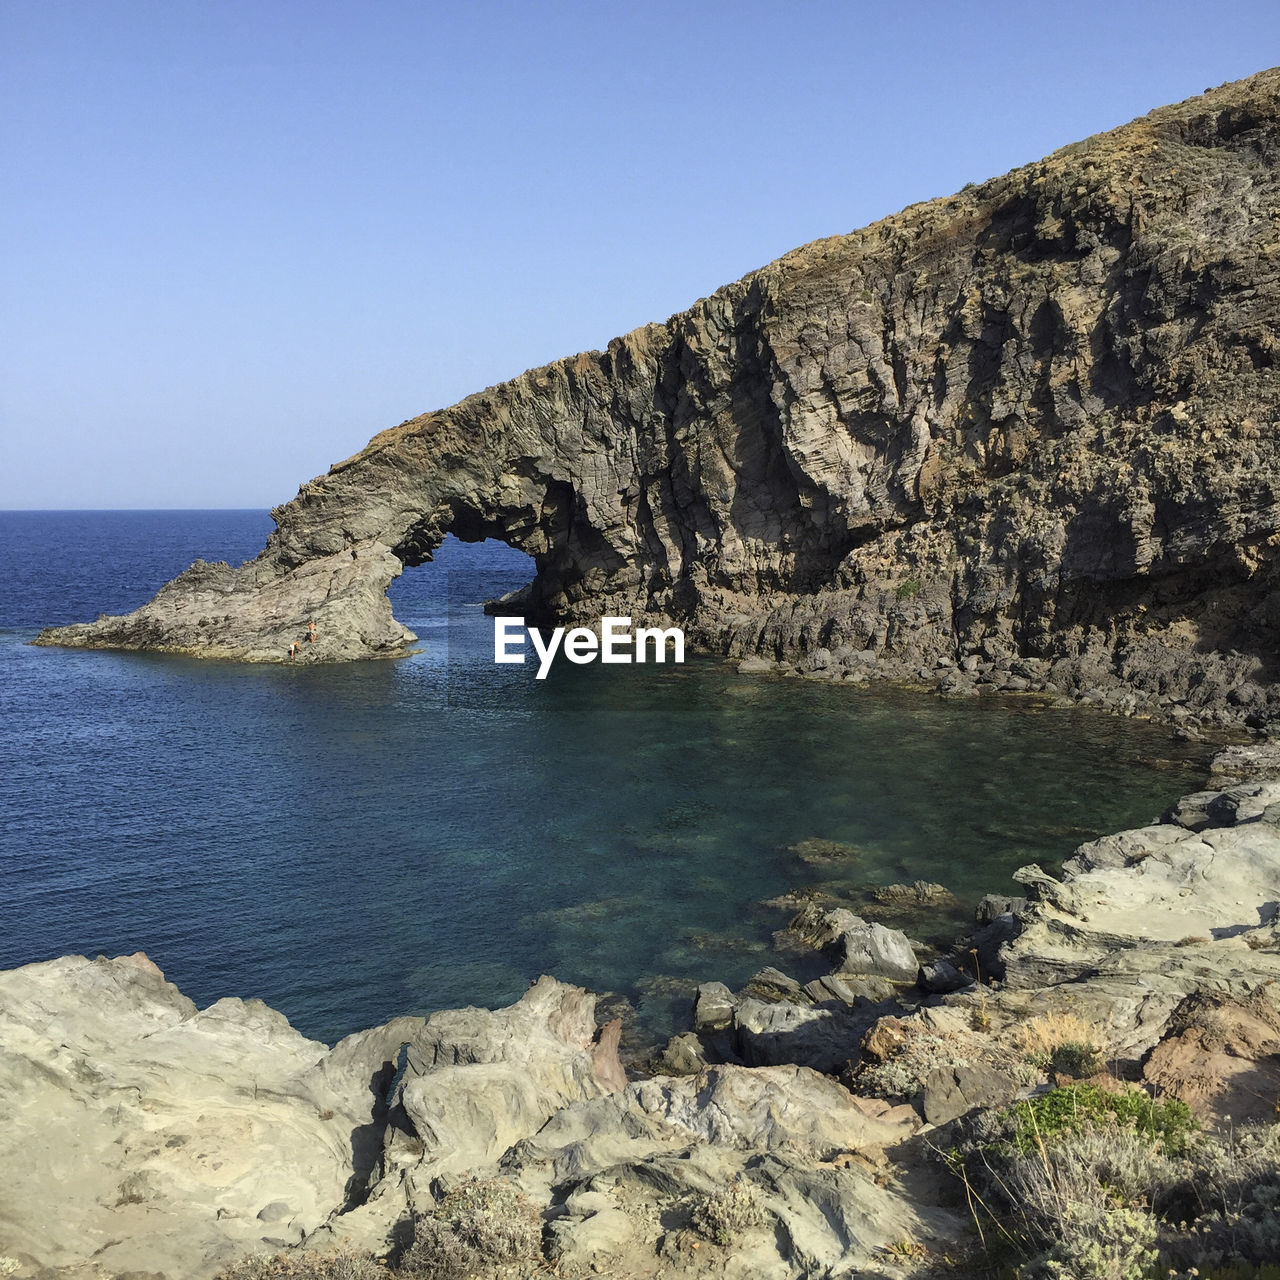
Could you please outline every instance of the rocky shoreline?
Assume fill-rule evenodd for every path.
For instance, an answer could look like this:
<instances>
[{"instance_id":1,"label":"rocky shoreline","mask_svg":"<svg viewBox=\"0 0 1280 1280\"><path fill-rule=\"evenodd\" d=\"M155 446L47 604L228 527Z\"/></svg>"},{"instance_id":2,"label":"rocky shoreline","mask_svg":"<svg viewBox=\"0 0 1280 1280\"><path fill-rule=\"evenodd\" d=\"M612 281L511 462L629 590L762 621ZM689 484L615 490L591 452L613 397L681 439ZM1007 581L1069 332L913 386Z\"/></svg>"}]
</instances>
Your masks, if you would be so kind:
<instances>
[{"instance_id":1,"label":"rocky shoreline","mask_svg":"<svg viewBox=\"0 0 1280 1280\"><path fill-rule=\"evenodd\" d=\"M449 532L467 541L498 537L534 557L538 572L524 600L532 618L595 624L606 614L682 628L703 651L852 678L904 679L960 694L989 683L1155 714L1261 727L1280 715L1276 662L1280 591L1280 349L1275 340L1280 294L1280 71L1268 70L1063 148L1038 163L791 252L679 314L386 430L273 512L277 527L258 558L240 567L198 562L133 614L45 630L36 643L151 650L257 662L336 661L404 654L416 637L394 617L385 590L404 567L424 563Z\"/></svg>"},{"instance_id":2,"label":"rocky shoreline","mask_svg":"<svg viewBox=\"0 0 1280 1280\"><path fill-rule=\"evenodd\" d=\"M459 1235L459 1214L512 1226L484 1274L763 1277L887 1276L936 1266L974 1246L976 1219L939 1152L1075 1079L1186 1101L1205 1126L1275 1120L1280 1066L1280 747L1258 743L1227 748L1215 758L1210 788L1177 801L1158 823L1084 844L1055 879L1034 866L1019 872L1024 898L984 900L971 934L921 967L906 934L817 896L800 900L785 945L821 957L821 974L805 984L787 974L785 957L737 992L711 981L698 988L691 1023L645 1071L623 1070L618 1019L601 1021L595 995L544 976L506 1010L459 1009L395 1020L328 1046L307 1040L263 1003L228 998L200 1011L142 955L115 959L71 957L0 973L0 1174L0 1275L195 1280L227 1273L253 1253L435 1259L416 1275L453 1275L440 1259L479 1237ZM901 896L927 908L941 886L903 886ZM260 1270L262 1276L332 1273Z\"/></svg>"}]
</instances>

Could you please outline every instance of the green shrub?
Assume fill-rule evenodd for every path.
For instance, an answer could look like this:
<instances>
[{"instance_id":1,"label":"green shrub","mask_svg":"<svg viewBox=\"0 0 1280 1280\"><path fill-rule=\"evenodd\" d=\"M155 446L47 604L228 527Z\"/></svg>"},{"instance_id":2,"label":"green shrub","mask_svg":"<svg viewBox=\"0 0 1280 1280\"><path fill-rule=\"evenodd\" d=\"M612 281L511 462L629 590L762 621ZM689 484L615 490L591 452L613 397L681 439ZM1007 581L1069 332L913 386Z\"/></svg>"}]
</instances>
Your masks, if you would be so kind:
<instances>
[{"instance_id":1,"label":"green shrub","mask_svg":"<svg viewBox=\"0 0 1280 1280\"><path fill-rule=\"evenodd\" d=\"M1036 1058L1033 1063L1047 1072L1063 1074L1079 1078L1096 1075L1104 1066L1100 1049L1094 1044L1083 1041L1070 1041L1056 1046L1044 1059Z\"/></svg>"},{"instance_id":2,"label":"green shrub","mask_svg":"<svg viewBox=\"0 0 1280 1280\"><path fill-rule=\"evenodd\" d=\"M1011 1144L1019 1154L1030 1154L1040 1149L1043 1143L1065 1132L1114 1121L1161 1145L1169 1154L1178 1154L1186 1149L1198 1126L1189 1108L1178 1099L1155 1100L1141 1090L1110 1092L1088 1084L1073 1084L1051 1090L1034 1098L1018 1102L1008 1113L1013 1121Z\"/></svg>"},{"instance_id":3,"label":"green shrub","mask_svg":"<svg viewBox=\"0 0 1280 1280\"><path fill-rule=\"evenodd\" d=\"M922 585L919 579L907 579L899 584L894 591L897 600L902 601L914 599L918 597L922 589Z\"/></svg>"}]
</instances>

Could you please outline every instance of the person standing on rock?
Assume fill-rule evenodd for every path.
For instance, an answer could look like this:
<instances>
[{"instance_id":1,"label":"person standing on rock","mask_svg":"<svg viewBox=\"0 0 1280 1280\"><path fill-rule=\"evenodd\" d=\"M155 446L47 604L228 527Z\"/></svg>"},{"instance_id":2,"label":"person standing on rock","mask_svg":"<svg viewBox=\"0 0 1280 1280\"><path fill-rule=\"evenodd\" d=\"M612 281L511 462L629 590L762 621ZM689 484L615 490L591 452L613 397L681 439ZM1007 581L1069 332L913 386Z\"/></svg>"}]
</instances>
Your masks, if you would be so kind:
<instances>
[{"instance_id":1,"label":"person standing on rock","mask_svg":"<svg viewBox=\"0 0 1280 1280\"><path fill-rule=\"evenodd\" d=\"M314 620L310 620L308 624L309 642L314 644L316 640L316 625Z\"/></svg>"},{"instance_id":2,"label":"person standing on rock","mask_svg":"<svg viewBox=\"0 0 1280 1280\"><path fill-rule=\"evenodd\" d=\"M298 647L297 642L292 642L289 646L288 653L291 660L295 658Z\"/></svg>"}]
</instances>

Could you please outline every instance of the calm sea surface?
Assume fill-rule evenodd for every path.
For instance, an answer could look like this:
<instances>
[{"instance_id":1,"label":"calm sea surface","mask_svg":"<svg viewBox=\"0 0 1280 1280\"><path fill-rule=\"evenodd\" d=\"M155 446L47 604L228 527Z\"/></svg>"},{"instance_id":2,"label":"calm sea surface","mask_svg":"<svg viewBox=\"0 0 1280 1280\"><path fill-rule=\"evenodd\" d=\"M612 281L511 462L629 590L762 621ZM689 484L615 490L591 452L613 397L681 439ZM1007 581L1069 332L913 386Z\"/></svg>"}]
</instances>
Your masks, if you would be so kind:
<instances>
[{"instance_id":1,"label":"calm sea surface","mask_svg":"<svg viewBox=\"0 0 1280 1280\"><path fill-rule=\"evenodd\" d=\"M392 589L397 616L421 635L421 652L403 660L330 667L255 667L158 656L32 648L38 627L133 609L196 557L236 563L257 553L272 525L263 511L0 513L0 968L70 953L146 952L199 1004L227 995L261 996L309 1035L329 1040L404 1012L512 1001L539 972L630 995L659 1022L668 978L740 982L775 957L767 941L786 916L761 902L833 874L801 865L787 847L811 837L857 844L862 857L838 873L850 885L875 885L919 878L946 883L969 907L982 892L1010 889L1009 872L1032 859L1052 864L1092 835L1146 821L1204 777L1203 758L1160 729L1084 711L1041 711L1014 701L948 702L890 691L743 678L711 659L677 668L557 665L547 681L534 681L534 667L492 665L492 626L478 603L531 577L526 558L502 545L446 543L434 564L410 571Z\"/></svg>"}]
</instances>

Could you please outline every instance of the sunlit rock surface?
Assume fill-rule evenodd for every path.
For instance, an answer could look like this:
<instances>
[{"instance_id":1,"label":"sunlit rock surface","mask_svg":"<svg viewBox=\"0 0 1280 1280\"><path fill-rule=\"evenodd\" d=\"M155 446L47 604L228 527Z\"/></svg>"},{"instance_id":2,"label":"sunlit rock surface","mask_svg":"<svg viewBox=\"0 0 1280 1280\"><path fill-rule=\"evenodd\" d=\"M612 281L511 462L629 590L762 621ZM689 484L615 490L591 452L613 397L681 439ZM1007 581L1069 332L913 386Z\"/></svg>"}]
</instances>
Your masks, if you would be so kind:
<instances>
[{"instance_id":1,"label":"sunlit rock surface","mask_svg":"<svg viewBox=\"0 0 1280 1280\"><path fill-rule=\"evenodd\" d=\"M1122 687L1141 703L1175 700L1227 717L1266 716L1275 705L1278 403L1280 72L1269 71L1064 148L1041 162L789 254L676 316L389 429L275 512L278 528L258 559L238 569L197 564L132 615L43 632L43 643L160 649L262 661L286 660L292 642L306 661L401 653L414 637L393 618L384 590L404 565L423 562L449 530L463 538L500 537L536 558L533 614L593 620L606 613L679 621L704 647L738 656L788 657L827 670L1006 685L1104 697Z\"/></svg>"}]
</instances>

